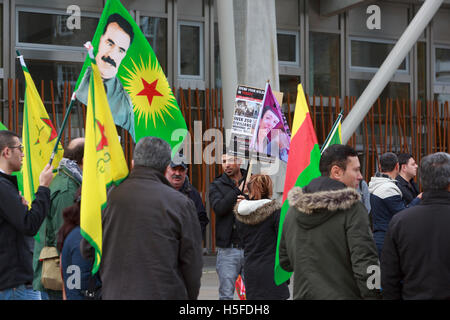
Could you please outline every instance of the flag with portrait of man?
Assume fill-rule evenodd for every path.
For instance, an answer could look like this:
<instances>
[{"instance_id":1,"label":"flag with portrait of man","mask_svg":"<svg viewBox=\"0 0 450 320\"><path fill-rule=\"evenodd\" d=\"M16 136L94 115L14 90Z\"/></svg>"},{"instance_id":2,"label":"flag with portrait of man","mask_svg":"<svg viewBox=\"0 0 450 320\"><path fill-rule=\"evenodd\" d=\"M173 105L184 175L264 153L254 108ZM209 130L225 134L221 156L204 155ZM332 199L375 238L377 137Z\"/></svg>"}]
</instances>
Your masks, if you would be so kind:
<instances>
[{"instance_id":1,"label":"flag with portrait of man","mask_svg":"<svg viewBox=\"0 0 450 320\"><path fill-rule=\"evenodd\" d=\"M94 49L95 60L105 87L108 101L115 124L127 130L136 143L144 136L156 136L168 142L173 148L180 145L187 133L187 129L185 121L165 75L152 48L141 30L129 13L122 5L119 0L107 0L92 41ZM76 99L87 105L89 85L89 80L92 69L89 57L87 56L75 88Z\"/></svg>"}]
</instances>

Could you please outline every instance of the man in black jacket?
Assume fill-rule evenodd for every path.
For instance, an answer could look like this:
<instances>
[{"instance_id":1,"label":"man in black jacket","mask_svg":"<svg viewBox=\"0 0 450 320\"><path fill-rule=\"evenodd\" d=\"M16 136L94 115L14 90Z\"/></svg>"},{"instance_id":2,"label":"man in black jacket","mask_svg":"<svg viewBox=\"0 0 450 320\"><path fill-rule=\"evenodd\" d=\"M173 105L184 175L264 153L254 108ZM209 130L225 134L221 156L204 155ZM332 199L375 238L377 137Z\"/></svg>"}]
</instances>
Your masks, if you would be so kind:
<instances>
[{"instance_id":1,"label":"man in black jacket","mask_svg":"<svg viewBox=\"0 0 450 320\"><path fill-rule=\"evenodd\" d=\"M393 217L389 225L384 244L381 262L381 280L382 292L384 299L450 299L450 237L448 230L450 223L450 154L441 152L426 156L422 159L419 170L419 176L424 191L421 203L414 207L405 210Z\"/></svg>"},{"instance_id":2,"label":"man in black jacket","mask_svg":"<svg viewBox=\"0 0 450 320\"><path fill-rule=\"evenodd\" d=\"M177 190L184 194L193 201L196 208L197 213L202 232L202 238L205 242L205 236L206 226L208 225L209 221L202 199L199 193L195 187L190 183L189 179L186 175L187 171L187 165L182 157L177 157L172 160L166 171L165 176L171 185Z\"/></svg>"},{"instance_id":3,"label":"man in black jacket","mask_svg":"<svg viewBox=\"0 0 450 320\"><path fill-rule=\"evenodd\" d=\"M241 193L239 186L243 177L245 176L245 171L240 169L241 163L241 159L225 154L222 157L222 166L224 173L216 178L210 185L209 194L209 199L211 207L214 211L216 216L216 244L218 248L216 267L219 279L219 300L232 300L234 296L234 288L235 282L239 274L243 275L243 266L244 260L243 251L243 247L237 231L233 209L238 197Z\"/></svg>"},{"instance_id":4,"label":"man in black jacket","mask_svg":"<svg viewBox=\"0 0 450 320\"><path fill-rule=\"evenodd\" d=\"M415 161L411 154L406 153L402 153L398 155L399 173L396 178L398 187L399 187L402 193L402 198L405 204L405 205L409 205L419 194L419 189L417 185L414 180L414 178L416 175L418 166Z\"/></svg>"},{"instance_id":5,"label":"man in black jacket","mask_svg":"<svg viewBox=\"0 0 450 320\"><path fill-rule=\"evenodd\" d=\"M10 175L15 171L19 171L22 164L23 148L18 135L10 131L0 131L0 300L27 300L33 298L32 283L33 279L32 258L32 253L27 242L27 238L36 234L50 207L50 193L49 186L53 178L53 166L47 165L41 173L39 179L39 186L30 210L28 210L27 201L19 194L16 176Z\"/></svg>"}]
</instances>

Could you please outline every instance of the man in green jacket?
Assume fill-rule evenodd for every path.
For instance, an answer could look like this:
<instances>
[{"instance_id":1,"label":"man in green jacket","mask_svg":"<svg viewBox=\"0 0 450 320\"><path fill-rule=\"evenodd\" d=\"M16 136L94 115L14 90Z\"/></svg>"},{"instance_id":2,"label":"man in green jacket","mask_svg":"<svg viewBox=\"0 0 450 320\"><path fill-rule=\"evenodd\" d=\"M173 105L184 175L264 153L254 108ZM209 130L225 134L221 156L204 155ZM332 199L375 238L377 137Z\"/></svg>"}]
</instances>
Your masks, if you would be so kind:
<instances>
[{"instance_id":1,"label":"man in green jacket","mask_svg":"<svg viewBox=\"0 0 450 320\"><path fill-rule=\"evenodd\" d=\"M280 246L280 264L285 271L294 272L294 280L293 299L380 299L379 286L379 279L371 279L375 276L379 276L379 264L377 251L369 225L368 213L356 189L361 179L360 164L356 152L351 147L344 145L332 145L327 148L321 156L320 165L321 177L312 180L310 184L304 188L294 187L289 193L288 198L290 207L285 218Z\"/></svg>"},{"instance_id":2,"label":"man in green jacket","mask_svg":"<svg viewBox=\"0 0 450 320\"><path fill-rule=\"evenodd\" d=\"M65 150L63 158L59 164L58 171L50 186L50 193L51 205L50 210L39 230L39 241L35 241L33 260L33 269L34 273L33 280L33 289L41 292L42 299L58 300L62 300L62 289L57 291L44 288L41 282L42 266L42 262L38 259L44 246L56 247L57 237L57 233L63 222L62 211L73 204L75 192L81 186L82 178L82 163L84 152L84 138L76 138L71 141Z\"/></svg>"}]
</instances>

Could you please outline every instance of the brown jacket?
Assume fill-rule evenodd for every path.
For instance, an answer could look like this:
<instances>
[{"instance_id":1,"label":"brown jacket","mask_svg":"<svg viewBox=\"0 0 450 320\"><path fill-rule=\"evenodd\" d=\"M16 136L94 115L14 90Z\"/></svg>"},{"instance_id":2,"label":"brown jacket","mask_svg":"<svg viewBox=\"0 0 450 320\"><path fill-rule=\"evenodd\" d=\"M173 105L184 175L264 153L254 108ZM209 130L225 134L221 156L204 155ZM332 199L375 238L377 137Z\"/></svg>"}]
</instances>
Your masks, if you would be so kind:
<instances>
[{"instance_id":1,"label":"brown jacket","mask_svg":"<svg viewBox=\"0 0 450 320\"><path fill-rule=\"evenodd\" d=\"M202 241L200 225L193 202L184 195L173 188L162 174L151 168L136 166L131 172L128 178L108 194L108 202L103 214L103 252L100 273L103 299L169 299L198 299L202 269Z\"/></svg>"}]
</instances>

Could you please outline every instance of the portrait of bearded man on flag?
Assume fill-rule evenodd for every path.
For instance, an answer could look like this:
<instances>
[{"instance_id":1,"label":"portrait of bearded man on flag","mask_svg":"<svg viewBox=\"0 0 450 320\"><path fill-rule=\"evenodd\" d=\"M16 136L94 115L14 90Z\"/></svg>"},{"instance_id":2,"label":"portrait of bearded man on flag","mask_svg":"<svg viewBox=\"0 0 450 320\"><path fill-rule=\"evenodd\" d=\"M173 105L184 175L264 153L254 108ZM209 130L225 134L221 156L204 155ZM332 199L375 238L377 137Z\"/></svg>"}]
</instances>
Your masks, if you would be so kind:
<instances>
[{"instance_id":1,"label":"portrait of bearded man on flag","mask_svg":"<svg viewBox=\"0 0 450 320\"><path fill-rule=\"evenodd\" d=\"M120 15L116 13L109 16L98 46L98 50L95 59L105 86L109 105L114 119L115 124L127 130L135 141L133 104L130 97L124 88L117 76L118 70L123 59L125 57L134 37L133 29L129 22ZM84 104L87 104L87 98L91 68L88 67L80 84L76 93L76 98Z\"/></svg>"}]
</instances>

